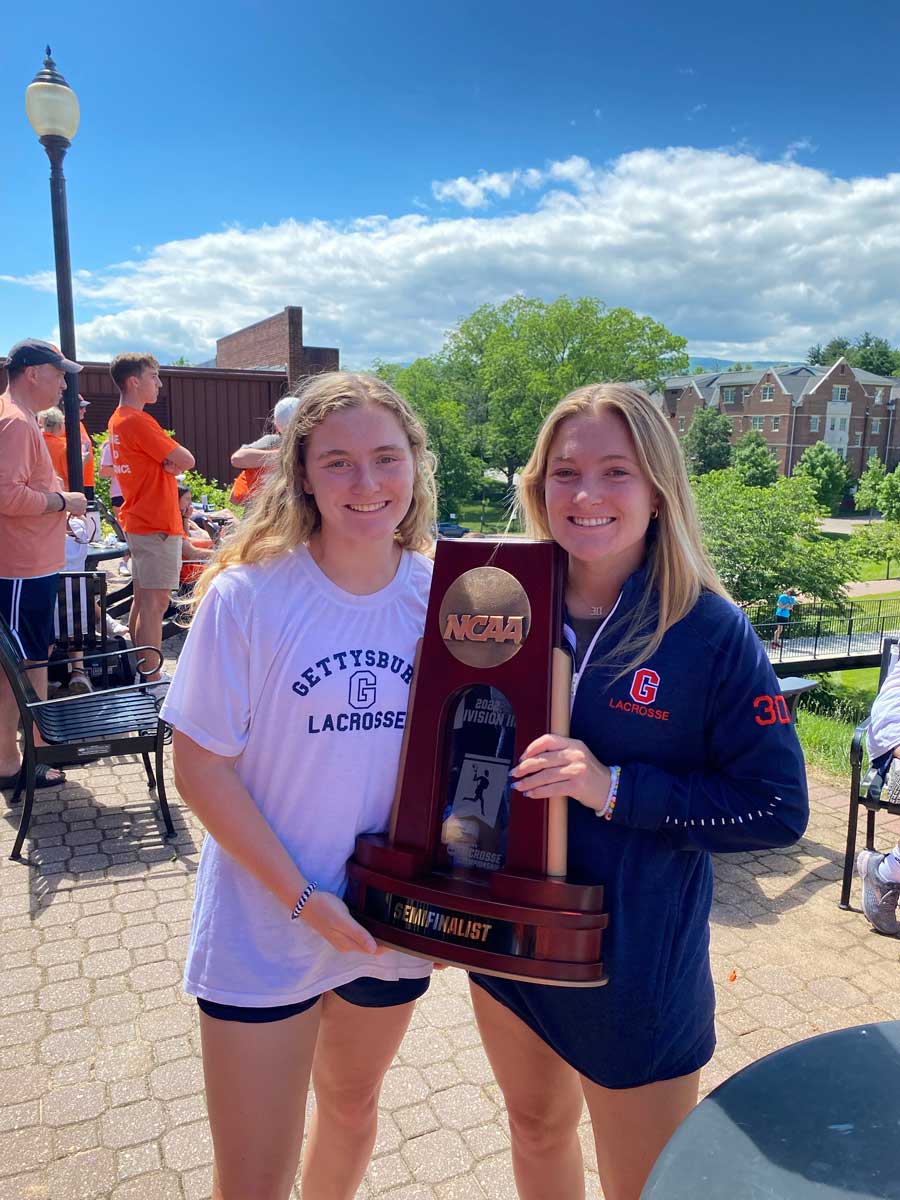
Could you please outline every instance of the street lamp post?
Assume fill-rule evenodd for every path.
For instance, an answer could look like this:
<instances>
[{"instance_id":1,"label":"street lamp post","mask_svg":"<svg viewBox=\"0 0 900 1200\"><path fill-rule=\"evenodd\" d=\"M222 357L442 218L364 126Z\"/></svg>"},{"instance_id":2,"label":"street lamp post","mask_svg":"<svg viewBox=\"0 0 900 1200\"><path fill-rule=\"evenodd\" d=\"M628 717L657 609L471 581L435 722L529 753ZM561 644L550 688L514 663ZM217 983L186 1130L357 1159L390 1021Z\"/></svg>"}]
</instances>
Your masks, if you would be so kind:
<instances>
[{"instance_id":1,"label":"street lamp post","mask_svg":"<svg viewBox=\"0 0 900 1200\"><path fill-rule=\"evenodd\" d=\"M50 186L61 350L64 356L72 360L76 358L74 316L65 179L62 168L63 159L78 128L80 114L77 96L58 71L47 46L43 67L26 90L26 112L31 125L45 149L51 164ZM65 420L67 445L68 490L83 491L83 477L77 375L66 373Z\"/></svg>"}]
</instances>

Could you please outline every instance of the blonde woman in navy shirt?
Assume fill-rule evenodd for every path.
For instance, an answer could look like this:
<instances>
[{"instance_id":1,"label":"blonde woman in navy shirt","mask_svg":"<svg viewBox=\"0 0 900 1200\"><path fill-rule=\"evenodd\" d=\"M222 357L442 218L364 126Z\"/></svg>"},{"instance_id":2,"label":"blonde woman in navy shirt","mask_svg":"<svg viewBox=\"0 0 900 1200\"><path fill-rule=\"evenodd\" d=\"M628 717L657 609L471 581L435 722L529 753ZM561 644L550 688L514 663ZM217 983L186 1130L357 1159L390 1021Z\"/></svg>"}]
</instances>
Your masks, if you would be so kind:
<instances>
[{"instance_id":1,"label":"blonde woman in navy shirt","mask_svg":"<svg viewBox=\"0 0 900 1200\"><path fill-rule=\"evenodd\" d=\"M555 796L569 796L569 878L605 884L607 986L592 989L556 987L472 975L473 1002L484 1044L508 1106L516 1184L522 1200L581 1200L585 1176L576 1129L585 1100L590 1111L604 1200L637 1200L658 1153L697 1099L700 1070L714 1051L714 994L708 951L713 872L710 852L785 846L802 835L808 816L804 763L772 666L744 615L731 603L702 547L681 451L669 424L645 394L622 384L581 387L559 403L545 422L519 484L519 501L530 536L555 539L568 553L566 638L575 663L570 738L546 735L531 744L512 773L519 803Z\"/></svg>"}]
</instances>

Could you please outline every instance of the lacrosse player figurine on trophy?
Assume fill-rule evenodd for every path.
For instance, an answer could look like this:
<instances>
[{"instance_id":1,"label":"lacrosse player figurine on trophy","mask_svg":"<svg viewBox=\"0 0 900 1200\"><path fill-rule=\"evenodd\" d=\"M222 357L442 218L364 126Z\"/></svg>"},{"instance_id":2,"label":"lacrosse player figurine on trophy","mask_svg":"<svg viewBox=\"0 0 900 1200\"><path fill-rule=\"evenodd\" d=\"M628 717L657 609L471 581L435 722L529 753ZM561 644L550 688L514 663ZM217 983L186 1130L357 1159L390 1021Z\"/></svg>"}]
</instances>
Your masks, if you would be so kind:
<instances>
[{"instance_id":1,"label":"lacrosse player figurine on trophy","mask_svg":"<svg viewBox=\"0 0 900 1200\"><path fill-rule=\"evenodd\" d=\"M351 865L347 900L355 916L381 943L474 970L551 984L596 986L605 982L601 951L604 916L602 886L573 884L566 880L567 801L530 799L510 790L509 773L527 746L546 732L568 735L571 663L561 644L565 556L555 543L518 539L438 541L430 602L412 684L397 790L388 835L360 835Z\"/></svg>"}]
</instances>

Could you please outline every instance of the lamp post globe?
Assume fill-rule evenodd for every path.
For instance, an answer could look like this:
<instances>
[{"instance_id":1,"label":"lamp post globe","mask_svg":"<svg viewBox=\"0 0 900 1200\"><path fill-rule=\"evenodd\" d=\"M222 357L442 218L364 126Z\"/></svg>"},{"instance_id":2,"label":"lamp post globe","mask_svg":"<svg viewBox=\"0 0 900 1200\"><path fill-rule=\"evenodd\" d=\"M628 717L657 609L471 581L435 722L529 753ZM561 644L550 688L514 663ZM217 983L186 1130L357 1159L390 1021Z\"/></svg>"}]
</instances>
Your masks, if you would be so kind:
<instances>
[{"instance_id":1,"label":"lamp post globe","mask_svg":"<svg viewBox=\"0 0 900 1200\"><path fill-rule=\"evenodd\" d=\"M51 163L50 187L61 351L68 359L76 360L74 316L65 178L62 167L64 157L79 126L80 112L77 96L57 69L47 45L43 66L26 90L26 115L45 150ZM80 431L80 413L76 375L66 374L65 408L68 481L69 491L84 490Z\"/></svg>"}]
</instances>

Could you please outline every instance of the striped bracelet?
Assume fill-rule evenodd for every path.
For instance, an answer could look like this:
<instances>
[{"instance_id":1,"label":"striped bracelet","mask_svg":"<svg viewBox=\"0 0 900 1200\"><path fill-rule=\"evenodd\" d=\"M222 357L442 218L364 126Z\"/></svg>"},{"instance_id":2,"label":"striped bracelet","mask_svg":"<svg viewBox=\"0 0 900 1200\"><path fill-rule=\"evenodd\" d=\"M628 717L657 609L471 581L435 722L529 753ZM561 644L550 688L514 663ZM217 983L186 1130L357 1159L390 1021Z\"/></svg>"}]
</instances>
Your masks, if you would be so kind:
<instances>
[{"instance_id":1,"label":"striped bracelet","mask_svg":"<svg viewBox=\"0 0 900 1200\"><path fill-rule=\"evenodd\" d=\"M318 883L312 882L305 887L291 913L291 919L294 920L299 917L304 907L312 895L318 887Z\"/></svg>"},{"instance_id":2,"label":"striped bracelet","mask_svg":"<svg viewBox=\"0 0 900 1200\"><path fill-rule=\"evenodd\" d=\"M621 773L621 766L613 765L608 768L610 772L610 781L608 793L606 801L602 809L596 810L596 815L607 820L611 819L616 806L617 796Z\"/></svg>"}]
</instances>

